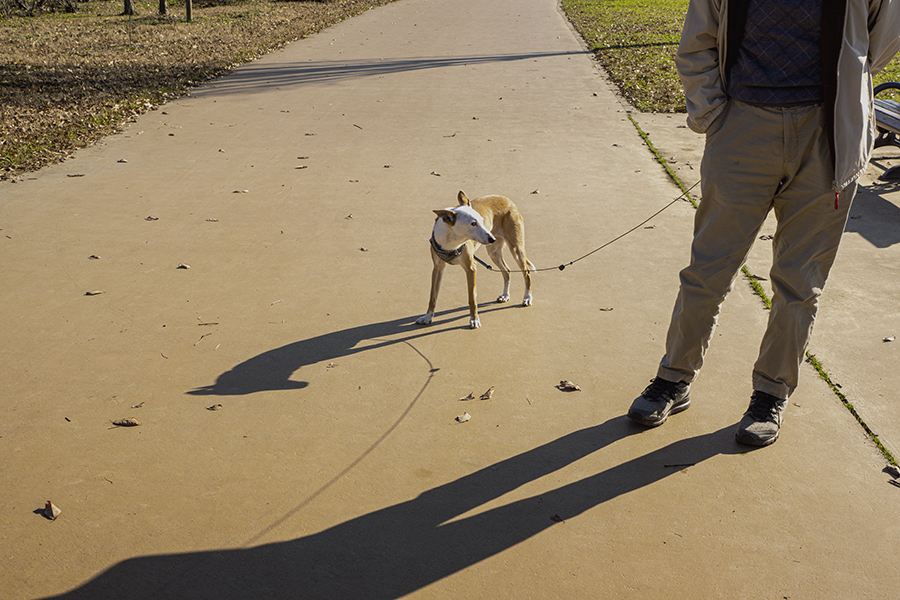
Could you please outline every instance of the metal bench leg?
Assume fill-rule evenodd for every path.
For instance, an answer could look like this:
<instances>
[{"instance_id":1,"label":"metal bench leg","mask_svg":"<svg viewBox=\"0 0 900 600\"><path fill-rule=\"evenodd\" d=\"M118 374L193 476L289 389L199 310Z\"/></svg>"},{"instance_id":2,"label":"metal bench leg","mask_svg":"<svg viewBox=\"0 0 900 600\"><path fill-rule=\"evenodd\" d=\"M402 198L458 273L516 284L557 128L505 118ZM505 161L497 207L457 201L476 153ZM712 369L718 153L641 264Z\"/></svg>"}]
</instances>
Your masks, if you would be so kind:
<instances>
[{"instance_id":1,"label":"metal bench leg","mask_svg":"<svg viewBox=\"0 0 900 600\"><path fill-rule=\"evenodd\" d=\"M879 180L886 181L896 181L900 180L900 164L889 168L884 171L879 178Z\"/></svg>"}]
</instances>

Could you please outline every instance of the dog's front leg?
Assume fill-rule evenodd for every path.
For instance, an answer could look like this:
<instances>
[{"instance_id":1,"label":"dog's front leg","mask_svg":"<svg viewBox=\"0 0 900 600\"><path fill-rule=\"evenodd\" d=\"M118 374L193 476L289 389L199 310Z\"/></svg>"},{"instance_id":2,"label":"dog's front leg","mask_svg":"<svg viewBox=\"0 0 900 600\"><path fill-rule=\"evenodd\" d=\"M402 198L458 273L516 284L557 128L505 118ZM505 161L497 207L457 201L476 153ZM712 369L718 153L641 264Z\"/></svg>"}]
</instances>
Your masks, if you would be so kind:
<instances>
[{"instance_id":1,"label":"dog's front leg","mask_svg":"<svg viewBox=\"0 0 900 600\"><path fill-rule=\"evenodd\" d=\"M465 267L466 273L468 292L468 296L470 312L470 328L475 329L481 326L478 314L476 285L477 275L476 268L473 261Z\"/></svg>"},{"instance_id":2,"label":"dog's front leg","mask_svg":"<svg viewBox=\"0 0 900 600\"><path fill-rule=\"evenodd\" d=\"M435 258L431 281L431 290L429 303L427 313L418 319L416 323L420 325L428 325L432 323L433 318L435 311L436 303L441 284L445 264L442 260Z\"/></svg>"}]
</instances>

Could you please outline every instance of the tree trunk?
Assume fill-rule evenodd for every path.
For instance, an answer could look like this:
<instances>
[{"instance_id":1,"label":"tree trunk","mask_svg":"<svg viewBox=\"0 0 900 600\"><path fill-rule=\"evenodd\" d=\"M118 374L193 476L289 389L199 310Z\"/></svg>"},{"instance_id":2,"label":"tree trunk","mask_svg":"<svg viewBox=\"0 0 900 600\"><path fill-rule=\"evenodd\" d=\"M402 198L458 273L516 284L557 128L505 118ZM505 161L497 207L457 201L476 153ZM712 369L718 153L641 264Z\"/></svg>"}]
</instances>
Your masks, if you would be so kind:
<instances>
[{"instance_id":1,"label":"tree trunk","mask_svg":"<svg viewBox=\"0 0 900 600\"><path fill-rule=\"evenodd\" d=\"M133 4L132 0L124 0L124 8L123 15L131 16L136 14Z\"/></svg>"},{"instance_id":2,"label":"tree trunk","mask_svg":"<svg viewBox=\"0 0 900 600\"><path fill-rule=\"evenodd\" d=\"M159 15L167 15L167 7L166 0L159 0Z\"/></svg>"},{"instance_id":3,"label":"tree trunk","mask_svg":"<svg viewBox=\"0 0 900 600\"><path fill-rule=\"evenodd\" d=\"M192 0L185 0L186 16L186 21L191 23L192 19Z\"/></svg>"}]
</instances>

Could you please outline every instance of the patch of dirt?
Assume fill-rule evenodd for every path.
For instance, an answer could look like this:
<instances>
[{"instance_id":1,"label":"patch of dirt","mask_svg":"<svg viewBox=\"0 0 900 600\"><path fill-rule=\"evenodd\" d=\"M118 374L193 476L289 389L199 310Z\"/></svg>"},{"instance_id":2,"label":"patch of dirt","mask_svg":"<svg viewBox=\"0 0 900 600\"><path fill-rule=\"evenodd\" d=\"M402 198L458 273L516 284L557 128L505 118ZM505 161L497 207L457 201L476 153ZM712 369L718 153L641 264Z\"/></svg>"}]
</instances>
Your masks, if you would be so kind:
<instances>
[{"instance_id":1,"label":"patch of dirt","mask_svg":"<svg viewBox=\"0 0 900 600\"><path fill-rule=\"evenodd\" d=\"M193 3L192 22L186 22L184 0L169 3L167 15L159 15L159 2L134 1L135 16L123 16L124 1L92 0L75 4L76 13L44 14L36 17L4 16L0 6L0 179L8 179L65 159L73 152L119 130L125 122L176 97L186 94L192 87L296 39L303 38L348 17L395 0L266 1L200 0Z\"/></svg>"}]
</instances>

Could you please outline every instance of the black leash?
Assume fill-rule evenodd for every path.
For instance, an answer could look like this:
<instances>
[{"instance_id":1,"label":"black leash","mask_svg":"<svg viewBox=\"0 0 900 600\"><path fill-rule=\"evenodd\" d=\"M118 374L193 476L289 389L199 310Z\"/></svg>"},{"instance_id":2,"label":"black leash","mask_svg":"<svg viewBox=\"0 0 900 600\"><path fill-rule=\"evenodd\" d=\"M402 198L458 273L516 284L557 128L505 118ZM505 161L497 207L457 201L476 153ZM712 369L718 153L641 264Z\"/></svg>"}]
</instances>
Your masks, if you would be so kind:
<instances>
[{"instance_id":1,"label":"black leash","mask_svg":"<svg viewBox=\"0 0 900 600\"><path fill-rule=\"evenodd\" d=\"M533 270L529 272L538 272L554 270L562 270L596 253L614 243L638 229L647 223L670 207L687 196L692 189L700 183L699 181L693 185L665 206L637 225L620 235L588 253L567 263L561 264L557 267L550 267ZM475 260L488 269L492 271L499 271L476 256L474 256ZM510 272L516 272L520 273L525 271L519 270L511 270Z\"/></svg>"}]
</instances>

